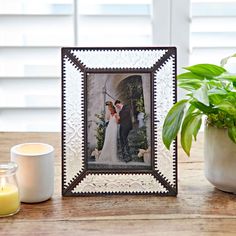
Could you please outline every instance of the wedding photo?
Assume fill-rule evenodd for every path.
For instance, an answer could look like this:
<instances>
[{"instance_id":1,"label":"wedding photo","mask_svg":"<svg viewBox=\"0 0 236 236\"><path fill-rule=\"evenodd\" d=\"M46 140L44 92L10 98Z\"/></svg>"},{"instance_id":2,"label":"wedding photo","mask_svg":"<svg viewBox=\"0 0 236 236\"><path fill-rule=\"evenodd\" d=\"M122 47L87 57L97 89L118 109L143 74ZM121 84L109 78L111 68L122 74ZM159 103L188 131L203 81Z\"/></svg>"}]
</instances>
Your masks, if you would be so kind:
<instances>
[{"instance_id":1,"label":"wedding photo","mask_svg":"<svg viewBox=\"0 0 236 236\"><path fill-rule=\"evenodd\" d=\"M151 133L150 114L151 116L150 74L146 73L140 74L111 73L109 74L91 73L87 75L87 161L88 169L98 170L109 169L130 169L139 170L151 168Z\"/></svg>"}]
</instances>

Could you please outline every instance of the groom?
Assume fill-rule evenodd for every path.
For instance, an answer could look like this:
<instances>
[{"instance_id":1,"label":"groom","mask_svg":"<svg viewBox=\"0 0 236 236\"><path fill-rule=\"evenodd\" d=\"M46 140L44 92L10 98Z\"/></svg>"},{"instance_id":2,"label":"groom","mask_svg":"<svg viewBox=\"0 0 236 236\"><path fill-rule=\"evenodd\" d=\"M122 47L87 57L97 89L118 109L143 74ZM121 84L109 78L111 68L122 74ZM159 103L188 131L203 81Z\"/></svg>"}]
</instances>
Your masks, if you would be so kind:
<instances>
[{"instance_id":1,"label":"groom","mask_svg":"<svg viewBox=\"0 0 236 236\"><path fill-rule=\"evenodd\" d=\"M132 160L132 159L129 152L128 140L127 138L130 131L131 129L132 131L132 123L130 111L129 107L127 105L123 105L120 100L116 100L115 103L116 108L119 109L120 125L120 129L119 131L120 135L120 139L122 152L123 160L126 162L128 162Z\"/></svg>"}]
</instances>

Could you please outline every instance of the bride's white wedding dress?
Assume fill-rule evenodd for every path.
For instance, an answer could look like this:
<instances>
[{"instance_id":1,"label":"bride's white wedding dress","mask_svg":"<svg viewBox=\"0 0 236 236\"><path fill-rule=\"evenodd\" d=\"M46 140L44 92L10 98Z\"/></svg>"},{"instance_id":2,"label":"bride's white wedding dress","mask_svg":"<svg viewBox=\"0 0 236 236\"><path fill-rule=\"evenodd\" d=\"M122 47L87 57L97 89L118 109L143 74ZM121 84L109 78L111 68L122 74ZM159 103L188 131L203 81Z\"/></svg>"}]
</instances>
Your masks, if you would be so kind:
<instances>
[{"instance_id":1,"label":"bride's white wedding dress","mask_svg":"<svg viewBox=\"0 0 236 236\"><path fill-rule=\"evenodd\" d=\"M117 142L118 124L117 126L115 115L110 115L110 117L108 125L106 128L104 144L100 155L98 161L99 162L103 162L108 163L110 164L119 162L119 160L117 154Z\"/></svg>"}]
</instances>

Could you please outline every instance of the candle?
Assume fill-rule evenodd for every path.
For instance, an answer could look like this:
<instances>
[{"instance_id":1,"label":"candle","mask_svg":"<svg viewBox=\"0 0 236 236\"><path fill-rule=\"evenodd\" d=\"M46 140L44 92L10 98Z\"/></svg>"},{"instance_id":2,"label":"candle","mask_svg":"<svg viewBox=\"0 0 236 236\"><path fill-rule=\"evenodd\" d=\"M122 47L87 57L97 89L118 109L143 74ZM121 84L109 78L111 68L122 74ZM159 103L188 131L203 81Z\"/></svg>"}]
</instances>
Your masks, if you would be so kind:
<instances>
[{"instance_id":1,"label":"candle","mask_svg":"<svg viewBox=\"0 0 236 236\"><path fill-rule=\"evenodd\" d=\"M19 199L19 193L18 189L15 185L6 183L4 177L1 181L0 188L0 216L5 216L13 214L17 212L20 206Z\"/></svg>"},{"instance_id":2,"label":"candle","mask_svg":"<svg viewBox=\"0 0 236 236\"><path fill-rule=\"evenodd\" d=\"M11 160L17 163L19 168L17 172L17 177L20 190L20 196L21 202L31 203L35 203L45 201L49 199L53 195L54 185L54 148L50 145L42 143L24 143L15 146L11 148Z\"/></svg>"},{"instance_id":3,"label":"candle","mask_svg":"<svg viewBox=\"0 0 236 236\"><path fill-rule=\"evenodd\" d=\"M0 217L9 216L14 214L18 212L20 208L20 197L15 174L16 174L17 167L16 163L10 162L12 163L0 163Z\"/></svg>"}]
</instances>

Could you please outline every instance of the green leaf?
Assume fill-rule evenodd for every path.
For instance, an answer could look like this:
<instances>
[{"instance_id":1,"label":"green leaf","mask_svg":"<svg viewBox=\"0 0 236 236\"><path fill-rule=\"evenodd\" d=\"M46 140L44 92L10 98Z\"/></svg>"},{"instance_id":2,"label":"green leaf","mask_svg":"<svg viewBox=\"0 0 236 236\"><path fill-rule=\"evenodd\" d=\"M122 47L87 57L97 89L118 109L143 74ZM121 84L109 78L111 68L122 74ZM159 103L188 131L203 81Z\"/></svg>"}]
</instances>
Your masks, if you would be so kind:
<instances>
[{"instance_id":1,"label":"green leaf","mask_svg":"<svg viewBox=\"0 0 236 236\"><path fill-rule=\"evenodd\" d=\"M231 58L236 57L236 54L234 54L232 55L222 59L220 63L222 67L226 64L227 64L228 60Z\"/></svg>"},{"instance_id":2,"label":"green leaf","mask_svg":"<svg viewBox=\"0 0 236 236\"><path fill-rule=\"evenodd\" d=\"M206 114L215 113L217 112L210 106L207 106L200 102L195 100L191 101L190 100L190 104L194 105L194 106L205 114L208 115Z\"/></svg>"},{"instance_id":3,"label":"green leaf","mask_svg":"<svg viewBox=\"0 0 236 236\"><path fill-rule=\"evenodd\" d=\"M182 80L183 79L179 80L178 79L178 84L183 83L181 84L188 83L193 83L200 84L200 86L203 82L203 80L191 79L186 79Z\"/></svg>"},{"instance_id":4,"label":"green leaf","mask_svg":"<svg viewBox=\"0 0 236 236\"><path fill-rule=\"evenodd\" d=\"M227 99L231 101L236 103L236 92L232 91L234 92L229 92L228 95Z\"/></svg>"},{"instance_id":5,"label":"green leaf","mask_svg":"<svg viewBox=\"0 0 236 236\"><path fill-rule=\"evenodd\" d=\"M186 113L185 112L185 117L189 115L189 114L194 112L196 109L196 107L195 106L191 104L188 109Z\"/></svg>"},{"instance_id":6,"label":"green leaf","mask_svg":"<svg viewBox=\"0 0 236 236\"><path fill-rule=\"evenodd\" d=\"M211 95L209 96L217 94L218 95L227 95L228 94L227 91L221 88L213 88L209 90L208 91L208 95Z\"/></svg>"},{"instance_id":7,"label":"green leaf","mask_svg":"<svg viewBox=\"0 0 236 236\"><path fill-rule=\"evenodd\" d=\"M184 113L184 111L186 104L188 100L184 99L186 100L181 100L174 105L170 110L167 115L165 119L162 132L162 136L163 142L167 148L168 149L169 149L172 142L176 137L181 125Z\"/></svg>"},{"instance_id":8,"label":"green leaf","mask_svg":"<svg viewBox=\"0 0 236 236\"><path fill-rule=\"evenodd\" d=\"M208 92L207 87L204 83L199 89L193 92L193 98L194 98L203 104L207 106L209 106Z\"/></svg>"},{"instance_id":9,"label":"green leaf","mask_svg":"<svg viewBox=\"0 0 236 236\"><path fill-rule=\"evenodd\" d=\"M225 89L214 88L209 90L208 89L208 94L209 100L211 104L216 105L220 104L223 100L225 100L228 95L227 91L223 90Z\"/></svg>"},{"instance_id":10,"label":"green leaf","mask_svg":"<svg viewBox=\"0 0 236 236\"><path fill-rule=\"evenodd\" d=\"M235 105L228 101L222 101L221 103L216 106L215 107L223 111L224 111L233 116L236 116L236 106L235 108L236 103Z\"/></svg>"},{"instance_id":11,"label":"green leaf","mask_svg":"<svg viewBox=\"0 0 236 236\"><path fill-rule=\"evenodd\" d=\"M211 104L215 105L215 106L221 103L222 103L222 102L225 97L226 96L215 94L211 94L213 95L209 95L209 99Z\"/></svg>"},{"instance_id":12,"label":"green leaf","mask_svg":"<svg viewBox=\"0 0 236 236\"><path fill-rule=\"evenodd\" d=\"M213 77L218 76L227 71L222 67L212 64L199 64L188 67L183 68L199 76L205 77L203 78L213 79Z\"/></svg>"},{"instance_id":13,"label":"green leaf","mask_svg":"<svg viewBox=\"0 0 236 236\"><path fill-rule=\"evenodd\" d=\"M227 72L225 73L220 74L222 75L215 77L219 80L227 80L232 82L236 82L236 75L234 74L232 74Z\"/></svg>"},{"instance_id":14,"label":"green leaf","mask_svg":"<svg viewBox=\"0 0 236 236\"><path fill-rule=\"evenodd\" d=\"M186 117L192 114L196 111L196 107L195 106L191 104L188 109L185 115L185 117ZM196 131L196 134L194 131L193 135L196 142L196 137L198 132L198 128ZM200 121L199 127L200 129L201 123ZM197 113L198 114L200 114L199 110Z\"/></svg>"},{"instance_id":15,"label":"green leaf","mask_svg":"<svg viewBox=\"0 0 236 236\"><path fill-rule=\"evenodd\" d=\"M200 81L204 80L205 77L204 76L200 76L191 72L187 72L185 73L179 74L177 77L178 80L181 81L189 80L193 81L191 80L196 80Z\"/></svg>"},{"instance_id":16,"label":"green leaf","mask_svg":"<svg viewBox=\"0 0 236 236\"><path fill-rule=\"evenodd\" d=\"M211 81L207 81L207 85L211 88L223 88L224 87L222 83L222 81L210 80Z\"/></svg>"},{"instance_id":17,"label":"green leaf","mask_svg":"<svg viewBox=\"0 0 236 236\"><path fill-rule=\"evenodd\" d=\"M181 132L181 144L184 150L189 157L190 155L190 151L192 144L192 138L194 137L196 141L196 138L197 134L201 126L202 120L202 113L198 113L191 113L187 116L185 118L182 125Z\"/></svg>"},{"instance_id":18,"label":"green leaf","mask_svg":"<svg viewBox=\"0 0 236 236\"><path fill-rule=\"evenodd\" d=\"M178 87L182 88L186 90L191 91L199 89L201 87L201 83L197 81L198 82L192 81L188 80L190 81L180 82L178 83Z\"/></svg>"},{"instance_id":19,"label":"green leaf","mask_svg":"<svg viewBox=\"0 0 236 236\"><path fill-rule=\"evenodd\" d=\"M228 135L233 142L236 143L236 127L235 126L231 126L233 127L228 128Z\"/></svg>"},{"instance_id":20,"label":"green leaf","mask_svg":"<svg viewBox=\"0 0 236 236\"><path fill-rule=\"evenodd\" d=\"M200 129L202 122L202 115L201 113L201 118L198 119L198 123L196 123L195 129L193 131L193 135L195 142L197 139L197 135Z\"/></svg>"}]
</instances>

